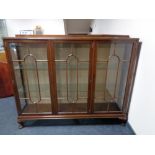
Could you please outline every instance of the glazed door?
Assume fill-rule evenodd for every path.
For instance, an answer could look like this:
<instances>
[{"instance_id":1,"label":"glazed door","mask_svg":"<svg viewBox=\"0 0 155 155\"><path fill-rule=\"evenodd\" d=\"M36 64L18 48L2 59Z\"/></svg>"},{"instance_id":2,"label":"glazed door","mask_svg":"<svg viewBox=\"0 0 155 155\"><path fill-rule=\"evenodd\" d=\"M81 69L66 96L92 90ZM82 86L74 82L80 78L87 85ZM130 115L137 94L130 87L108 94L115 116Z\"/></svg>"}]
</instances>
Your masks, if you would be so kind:
<instances>
[{"instance_id":1,"label":"glazed door","mask_svg":"<svg viewBox=\"0 0 155 155\"><path fill-rule=\"evenodd\" d=\"M112 41L107 41L103 42L97 42L96 45L96 74L94 97L94 111L95 113L114 112L118 112L122 111L124 99L125 91L129 67L133 43L129 42L120 41L116 42Z\"/></svg>"},{"instance_id":2,"label":"glazed door","mask_svg":"<svg viewBox=\"0 0 155 155\"><path fill-rule=\"evenodd\" d=\"M89 80L89 68L90 58L89 60L90 55L91 43L89 42L64 42L62 43L54 43L55 58L56 72L56 82L57 92L58 110L58 114L65 113L87 113L88 109L88 99L89 94L88 90Z\"/></svg>"},{"instance_id":3,"label":"glazed door","mask_svg":"<svg viewBox=\"0 0 155 155\"><path fill-rule=\"evenodd\" d=\"M22 113L26 114L35 113L52 113L51 99L50 90L49 75L48 68L47 43L45 42L36 42L28 43L23 41L19 43L14 42L9 44L9 48L11 56L11 62L13 65L14 74L15 82L17 87L15 88L17 89L16 94L19 98L19 102L22 112Z\"/></svg>"}]
</instances>

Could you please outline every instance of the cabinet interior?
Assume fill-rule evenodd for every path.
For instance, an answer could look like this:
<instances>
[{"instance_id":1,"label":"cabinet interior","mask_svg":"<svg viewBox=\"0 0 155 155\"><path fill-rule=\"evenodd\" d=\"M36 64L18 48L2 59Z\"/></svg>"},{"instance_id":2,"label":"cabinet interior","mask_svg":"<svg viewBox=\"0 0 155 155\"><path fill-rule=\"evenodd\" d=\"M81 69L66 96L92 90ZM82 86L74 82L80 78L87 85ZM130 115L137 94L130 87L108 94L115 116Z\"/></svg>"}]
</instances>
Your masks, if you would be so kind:
<instances>
[{"instance_id":1,"label":"cabinet interior","mask_svg":"<svg viewBox=\"0 0 155 155\"><path fill-rule=\"evenodd\" d=\"M55 58L54 58L56 74L56 85L58 105L58 112L63 113L67 112L69 113L80 112L87 113L88 92L89 76L89 68L91 47L91 43L74 43L55 43L54 46ZM51 113L52 111L50 92L48 66L47 45L43 44L33 44L12 43L10 46L13 63L21 105L24 108L23 113ZM126 82L130 58L131 54L132 44L130 43L122 43L102 42L98 42L96 52L97 50L96 63L96 72L94 96L94 112L111 111L121 111L123 103Z\"/></svg>"}]
</instances>

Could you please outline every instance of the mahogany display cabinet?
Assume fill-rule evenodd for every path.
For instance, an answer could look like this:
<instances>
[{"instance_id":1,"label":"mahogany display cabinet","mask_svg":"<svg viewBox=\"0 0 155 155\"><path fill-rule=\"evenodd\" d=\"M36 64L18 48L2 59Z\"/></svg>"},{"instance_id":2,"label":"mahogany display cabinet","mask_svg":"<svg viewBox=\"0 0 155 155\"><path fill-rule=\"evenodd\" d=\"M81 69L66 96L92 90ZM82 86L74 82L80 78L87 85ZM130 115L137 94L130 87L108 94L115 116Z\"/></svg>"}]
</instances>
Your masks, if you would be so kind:
<instances>
[{"instance_id":1,"label":"mahogany display cabinet","mask_svg":"<svg viewBox=\"0 0 155 155\"><path fill-rule=\"evenodd\" d=\"M94 118L115 118L126 122L128 117L128 113L132 91L137 65L141 43L138 38L131 38L127 35L18 35L15 37L10 37L4 38L4 45L12 77L12 81L14 89L18 118L19 127L23 126L24 121L30 120L53 119L71 119Z\"/></svg>"}]
</instances>

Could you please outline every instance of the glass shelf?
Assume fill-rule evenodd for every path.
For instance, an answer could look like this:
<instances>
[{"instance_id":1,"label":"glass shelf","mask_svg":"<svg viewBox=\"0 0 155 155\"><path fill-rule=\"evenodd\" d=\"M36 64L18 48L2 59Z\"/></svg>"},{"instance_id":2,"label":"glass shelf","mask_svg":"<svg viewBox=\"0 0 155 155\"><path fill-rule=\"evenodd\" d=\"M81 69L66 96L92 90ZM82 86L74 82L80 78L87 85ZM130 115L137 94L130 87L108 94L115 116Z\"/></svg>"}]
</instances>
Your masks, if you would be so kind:
<instances>
[{"instance_id":1,"label":"glass shelf","mask_svg":"<svg viewBox=\"0 0 155 155\"><path fill-rule=\"evenodd\" d=\"M89 66L89 62L85 63L80 63L77 65L78 64L73 64L69 65L68 63L66 64L67 63L62 63L56 62L56 69L61 70L67 70L67 68L70 70L76 70L78 66L78 70L88 70Z\"/></svg>"},{"instance_id":2,"label":"glass shelf","mask_svg":"<svg viewBox=\"0 0 155 155\"><path fill-rule=\"evenodd\" d=\"M31 65L32 64L28 65L18 64L19 65L14 65L14 69L17 70L36 70L36 67ZM37 64L37 68L40 70L48 70L48 64L47 63L43 63L41 64Z\"/></svg>"},{"instance_id":3,"label":"glass shelf","mask_svg":"<svg viewBox=\"0 0 155 155\"><path fill-rule=\"evenodd\" d=\"M103 63L105 62L101 63L101 62L96 64L97 70L108 70L106 69L111 70L116 70L116 64L111 64L108 66L107 67L107 63ZM56 68L59 70L66 70L67 67L69 70L76 70L77 69L77 65L75 65L69 66L68 64L66 68L66 63L61 63L63 64L59 63L56 63ZM79 64L78 66L78 70L88 70L89 68L89 62L87 63ZM120 67L123 65L127 65L125 63L130 63L128 62L125 62L121 63L120 62Z\"/></svg>"}]
</instances>

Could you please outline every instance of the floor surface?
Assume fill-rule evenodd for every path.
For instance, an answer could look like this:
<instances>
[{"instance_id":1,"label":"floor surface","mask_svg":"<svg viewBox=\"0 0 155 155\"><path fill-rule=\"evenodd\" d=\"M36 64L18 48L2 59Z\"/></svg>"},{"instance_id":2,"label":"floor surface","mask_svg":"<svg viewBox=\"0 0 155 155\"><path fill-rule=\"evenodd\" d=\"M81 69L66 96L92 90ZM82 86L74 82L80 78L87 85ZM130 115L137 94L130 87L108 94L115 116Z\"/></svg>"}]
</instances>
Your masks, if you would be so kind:
<instances>
[{"instance_id":1,"label":"floor surface","mask_svg":"<svg viewBox=\"0 0 155 155\"><path fill-rule=\"evenodd\" d=\"M109 121L101 119L89 119L71 120L73 119L67 120L50 120L44 121L46 120L40 121L29 121L24 124L27 126L21 129L18 129L18 125L16 119L17 115L16 110L14 97L7 97L9 98L0 99L0 135L132 135L134 134L129 125L127 124L124 126L118 123L109 122Z\"/></svg>"}]
</instances>

